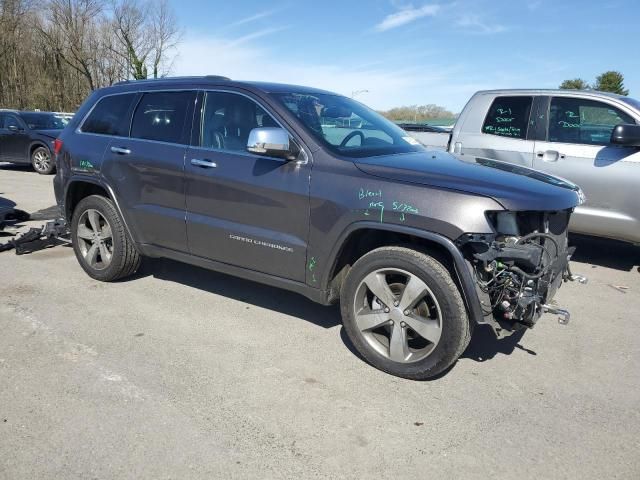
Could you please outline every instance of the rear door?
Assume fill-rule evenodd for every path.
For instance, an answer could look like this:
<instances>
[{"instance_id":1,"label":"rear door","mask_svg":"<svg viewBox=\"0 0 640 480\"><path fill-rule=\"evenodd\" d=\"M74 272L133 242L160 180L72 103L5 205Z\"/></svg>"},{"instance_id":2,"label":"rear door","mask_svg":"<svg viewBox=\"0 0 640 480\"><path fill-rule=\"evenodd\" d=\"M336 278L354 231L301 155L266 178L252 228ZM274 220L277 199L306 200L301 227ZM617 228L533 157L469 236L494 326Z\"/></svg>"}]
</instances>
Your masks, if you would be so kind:
<instances>
[{"instance_id":1,"label":"rear door","mask_svg":"<svg viewBox=\"0 0 640 480\"><path fill-rule=\"evenodd\" d=\"M140 243L184 252L188 250L186 238L185 213L184 160L190 137L194 103L196 96L196 91L154 91L142 93L134 110L129 137L113 137L105 154L104 168L105 175L112 182L123 211L127 213L127 220Z\"/></svg>"},{"instance_id":2,"label":"rear door","mask_svg":"<svg viewBox=\"0 0 640 480\"><path fill-rule=\"evenodd\" d=\"M533 162L534 142L531 135L533 131L531 115L534 97L523 95L519 96L488 96L480 97L474 105L475 113L465 120L455 143L451 147L454 153L463 153L467 155L488 158L516 164L531 167ZM486 115L482 116L485 111Z\"/></svg>"},{"instance_id":3,"label":"rear door","mask_svg":"<svg viewBox=\"0 0 640 480\"><path fill-rule=\"evenodd\" d=\"M586 197L585 204L577 208L572 218L572 231L636 241L640 241L640 201L636 190L640 187L640 150L636 147L624 147L610 144L610 138L614 125L638 122L631 115L612 103L576 96L554 96L548 100L548 125L546 137L536 142L534 168L571 180L582 188Z\"/></svg>"},{"instance_id":4,"label":"rear door","mask_svg":"<svg viewBox=\"0 0 640 480\"><path fill-rule=\"evenodd\" d=\"M198 113L201 123L194 147L188 151L186 166L186 186L187 226L190 251L194 255L261 272L304 282L307 242L309 227L309 179L311 164L255 155L246 150L248 134L255 127L277 127L281 125L270 112L253 97L230 91L207 91L203 99L203 106Z\"/></svg>"},{"instance_id":5,"label":"rear door","mask_svg":"<svg viewBox=\"0 0 640 480\"><path fill-rule=\"evenodd\" d=\"M76 174L91 174L103 170L102 162L109 144L114 137L128 136L132 109L137 98L137 93L125 93L105 96L98 100L74 134L68 134L64 136L65 149L69 154L70 169Z\"/></svg>"}]
</instances>

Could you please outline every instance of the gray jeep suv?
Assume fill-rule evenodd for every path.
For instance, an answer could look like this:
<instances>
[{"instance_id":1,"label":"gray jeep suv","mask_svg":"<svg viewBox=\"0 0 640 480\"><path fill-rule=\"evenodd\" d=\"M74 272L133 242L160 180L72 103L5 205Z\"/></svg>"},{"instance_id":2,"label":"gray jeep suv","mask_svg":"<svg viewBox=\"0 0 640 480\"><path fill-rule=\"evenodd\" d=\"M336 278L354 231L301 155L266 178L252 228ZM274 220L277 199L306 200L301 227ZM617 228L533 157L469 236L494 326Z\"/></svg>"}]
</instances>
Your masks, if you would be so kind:
<instances>
[{"instance_id":1,"label":"gray jeep suv","mask_svg":"<svg viewBox=\"0 0 640 480\"><path fill-rule=\"evenodd\" d=\"M562 281L575 278L568 270L567 226L572 212L582 199L580 188L563 180L528 169L480 159L473 165L444 153L429 152L397 126L352 99L316 89L286 85L232 81L222 76L127 82L93 92L55 143L57 172L54 183L57 200L70 223L75 254L82 268L94 279L112 281L135 273L143 256L166 257L296 291L323 305L340 302L344 327L354 346L374 367L410 379L427 379L448 369L467 347L475 324L488 324L499 334L533 326L545 310L569 314L548 305Z\"/></svg>"}]
</instances>

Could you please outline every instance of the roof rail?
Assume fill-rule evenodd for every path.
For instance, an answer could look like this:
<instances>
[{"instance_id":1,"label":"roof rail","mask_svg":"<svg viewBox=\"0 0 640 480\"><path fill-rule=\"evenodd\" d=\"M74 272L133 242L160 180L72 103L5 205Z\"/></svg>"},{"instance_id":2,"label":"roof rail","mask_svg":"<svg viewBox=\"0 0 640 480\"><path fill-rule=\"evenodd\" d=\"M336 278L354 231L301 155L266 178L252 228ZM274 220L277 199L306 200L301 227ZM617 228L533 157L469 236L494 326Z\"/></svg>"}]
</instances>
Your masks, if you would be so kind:
<instances>
[{"instance_id":1,"label":"roof rail","mask_svg":"<svg viewBox=\"0 0 640 480\"><path fill-rule=\"evenodd\" d=\"M218 75L207 75L205 76L188 76L166 77L156 78L137 80L128 80L130 79L120 81L113 84L114 86L127 84L134 82L150 82L166 80L187 80L191 79L194 80L203 79L217 81L230 81L231 79L227 77Z\"/></svg>"}]
</instances>

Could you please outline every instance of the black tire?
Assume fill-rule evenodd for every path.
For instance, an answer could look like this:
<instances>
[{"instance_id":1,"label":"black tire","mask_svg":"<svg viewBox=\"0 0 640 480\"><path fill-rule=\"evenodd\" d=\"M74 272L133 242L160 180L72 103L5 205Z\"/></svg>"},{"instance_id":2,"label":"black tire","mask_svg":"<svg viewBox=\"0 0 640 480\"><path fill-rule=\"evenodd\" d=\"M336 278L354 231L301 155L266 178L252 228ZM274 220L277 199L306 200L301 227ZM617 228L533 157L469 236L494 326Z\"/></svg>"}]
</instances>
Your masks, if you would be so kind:
<instances>
[{"instance_id":1,"label":"black tire","mask_svg":"<svg viewBox=\"0 0 640 480\"><path fill-rule=\"evenodd\" d=\"M37 173L44 175L48 175L53 173L55 169L55 163L53 160L50 150L46 147L42 146L39 146L35 148L31 154L31 160L32 166Z\"/></svg>"},{"instance_id":2,"label":"black tire","mask_svg":"<svg viewBox=\"0 0 640 480\"><path fill-rule=\"evenodd\" d=\"M71 236L74 250L77 260L88 275L94 279L106 282L114 281L135 274L141 263L141 258L126 230L111 200L100 195L92 195L80 200L73 213L71 225ZM79 221L83 215L91 211L96 211L109 223L111 234L111 256L110 263L105 268L99 269L93 267L87 260L82 252L81 240L78 236Z\"/></svg>"},{"instance_id":3,"label":"black tire","mask_svg":"<svg viewBox=\"0 0 640 480\"><path fill-rule=\"evenodd\" d=\"M441 374L455 363L469 344L471 333L470 324L461 294L449 271L440 263L432 257L410 248L394 247L378 248L366 254L355 263L345 279L341 291L341 311L344 327L349 338L363 358L378 369L396 376L416 380L425 380ZM391 360L390 355L381 354L367 339L356 322L356 294L361 288L365 278L372 273L387 269L404 271L424 282L437 301L440 317L440 336L438 342L431 345L431 349L425 358L405 363ZM389 338L389 353L391 349L391 342ZM401 298L399 293L396 298Z\"/></svg>"}]
</instances>

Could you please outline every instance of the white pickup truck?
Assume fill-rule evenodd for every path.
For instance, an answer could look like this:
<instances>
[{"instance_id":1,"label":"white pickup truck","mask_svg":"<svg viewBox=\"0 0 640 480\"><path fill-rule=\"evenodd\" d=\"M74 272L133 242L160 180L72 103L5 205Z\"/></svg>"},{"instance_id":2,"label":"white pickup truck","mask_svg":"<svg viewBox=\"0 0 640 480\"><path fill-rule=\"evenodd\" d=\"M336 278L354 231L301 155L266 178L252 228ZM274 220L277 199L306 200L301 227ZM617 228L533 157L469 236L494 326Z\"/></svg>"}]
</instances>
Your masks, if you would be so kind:
<instances>
[{"instance_id":1,"label":"white pickup truck","mask_svg":"<svg viewBox=\"0 0 640 480\"><path fill-rule=\"evenodd\" d=\"M409 127L407 131L429 148L449 151L470 162L494 160L531 168L565 178L579 185L584 191L586 202L577 208L571 220L570 231L640 244L640 196L636 193L640 183L640 102L631 98L597 91L553 90L496 90L478 92L470 100L461 113L451 133L441 132L421 133Z\"/></svg>"}]
</instances>

